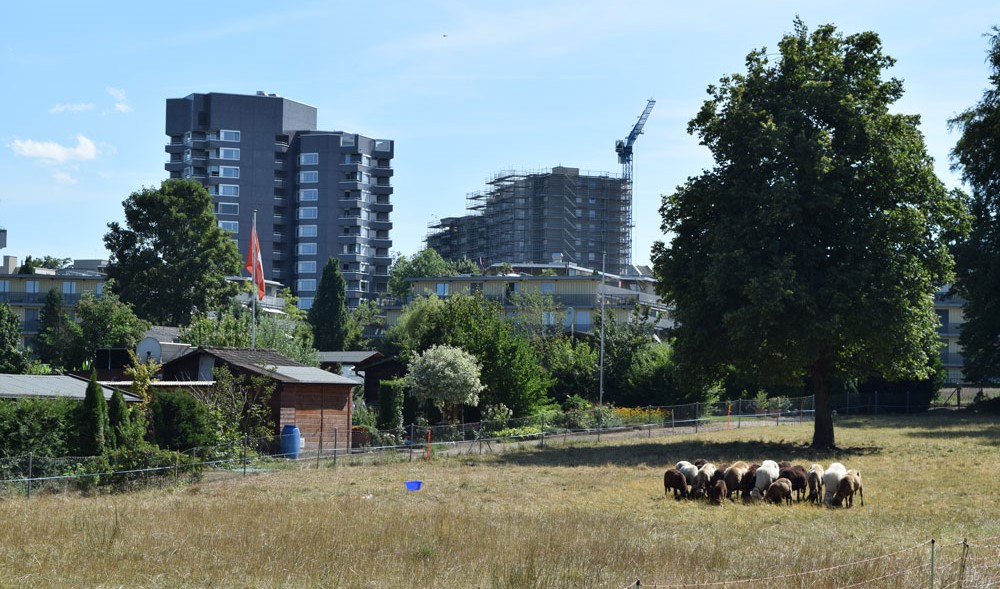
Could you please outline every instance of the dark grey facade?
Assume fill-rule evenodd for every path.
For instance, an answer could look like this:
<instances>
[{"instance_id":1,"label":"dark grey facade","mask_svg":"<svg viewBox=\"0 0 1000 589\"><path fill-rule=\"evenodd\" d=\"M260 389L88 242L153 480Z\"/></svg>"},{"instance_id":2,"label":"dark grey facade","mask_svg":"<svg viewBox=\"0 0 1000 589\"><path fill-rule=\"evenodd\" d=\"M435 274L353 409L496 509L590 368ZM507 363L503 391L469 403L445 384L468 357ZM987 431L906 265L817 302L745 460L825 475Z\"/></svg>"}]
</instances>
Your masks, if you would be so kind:
<instances>
[{"instance_id":1,"label":"dark grey facade","mask_svg":"<svg viewBox=\"0 0 1000 589\"><path fill-rule=\"evenodd\" d=\"M489 181L487 190L469 196L467 207L471 214L465 216L444 218L433 225L425 243L447 259L469 258L482 264L511 263L546 263L556 259L601 269L602 259L609 273L620 274L630 263L630 195L625 182L619 177L608 174L581 174L577 168L555 167L549 172L502 172Z\"/></svg>"},{"instance_id":2,"label":"dark grey facade","mask_svg":"<svg viewBox=\"0 0 1000 589\"><path fill-rule=\"evenodd\" d=\"M259 92L255 95L208 93L167 100L166 125L168 162L165 166L171 178L191 178L203 183L212 195L220 226L232 233L241 252L248 251L253 212L257 210L257 226L266 278L290 286L302 308L310 308L326 260L337 257L347 285L347 299L349 307L387 292L390 262L390 248L393 141L344 132L317 130L317 109L273 94Z\"/></svg>"}]
</instances>

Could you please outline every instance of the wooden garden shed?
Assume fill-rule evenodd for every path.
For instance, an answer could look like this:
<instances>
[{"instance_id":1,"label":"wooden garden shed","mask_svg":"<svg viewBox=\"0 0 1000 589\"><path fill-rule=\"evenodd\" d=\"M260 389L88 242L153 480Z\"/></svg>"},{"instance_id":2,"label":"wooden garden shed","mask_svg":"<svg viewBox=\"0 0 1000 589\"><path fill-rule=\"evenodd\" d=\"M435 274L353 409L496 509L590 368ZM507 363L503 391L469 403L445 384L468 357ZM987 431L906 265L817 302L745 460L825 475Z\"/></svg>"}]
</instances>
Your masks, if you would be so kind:
<instances>
[{"instance_id":1,"label":"wooden garden shed","mask_svg":"<svg viewBox=\"0 0 1000 589\"><path fill-rule=\"evenodd\" d=\"M162 373L164 381L211 381L213 368L225 366L235 375L255 375L272 379L277 385L270 402L276 437L285 425L296 425L299 429L307 450L321 449L325 453L338 449L350 448L352 397L353 382L339 375L299 363L271 350L236 348L199 347L163 365Z\"/></svg>"}]
</instances>

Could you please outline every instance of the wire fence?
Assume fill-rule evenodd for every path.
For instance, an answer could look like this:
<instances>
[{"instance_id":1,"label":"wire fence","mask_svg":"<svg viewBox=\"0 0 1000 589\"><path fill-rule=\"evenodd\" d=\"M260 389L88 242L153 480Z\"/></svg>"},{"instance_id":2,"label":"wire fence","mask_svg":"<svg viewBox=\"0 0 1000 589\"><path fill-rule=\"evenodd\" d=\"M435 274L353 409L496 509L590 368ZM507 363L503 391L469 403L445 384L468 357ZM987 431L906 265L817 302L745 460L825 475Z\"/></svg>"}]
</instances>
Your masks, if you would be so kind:
<instances>
[{"instance_id":1,"label":"wire fence","mask_svg":"<svg viewBox=\"0 0 1000 589\"><path fill-rule=\"evenodd\" d=\"M582 411L548 412L525 418L512 418L448 425L411 424L394 430L352 429L349 444L338 446L337 441L348 438L333 431L333 444L325 446L303 437L292 440L282 436L241 439L217 446L193 448L173 455L153 452L146 456L132 456L128 464L110 463L102 457L52 457L39 454L0 457L0 497L25 496L42 493L95 492L123 492L146 487L243 477L259 472L306 467L336 467L339 461L378 463L384 461L410 461L466 453L499 453L534 445L542 448L569 444L584 439L662 436L795 423L814 419L813 397L767 399L638 408L616 408L608 406Z\"/></svg>"},{"instance_id":2,"label":"wire fence","mask_svg":"<svg viewBox=\"0 0 1000 589\"><path fill-rule=\"evenodd\" d=\"M673 589L692 588L720 588L740 586L759 586L763 583L788 589L850 589L862 587L900 588L926 587L930 589L988 589L1000 587L1000 536L972 541L968 540L942 545L933 540L887 554L818 569L763 577L697 582L683 580L648 583L637 579L622 589L643 588Z\"/></svg>"}]
</instances>

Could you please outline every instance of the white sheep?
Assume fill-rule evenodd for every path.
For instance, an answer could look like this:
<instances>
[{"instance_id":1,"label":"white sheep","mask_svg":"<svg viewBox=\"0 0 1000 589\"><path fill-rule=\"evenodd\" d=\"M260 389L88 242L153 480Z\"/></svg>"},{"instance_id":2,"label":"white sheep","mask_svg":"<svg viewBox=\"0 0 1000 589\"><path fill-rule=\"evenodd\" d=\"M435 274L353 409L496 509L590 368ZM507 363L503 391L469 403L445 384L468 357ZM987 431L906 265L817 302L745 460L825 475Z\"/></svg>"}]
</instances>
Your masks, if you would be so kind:
<instances>
[{"instance_id":1,"label":"white sheep","mask_svg":"<svg viewBox=\"0 0 1000 589\"><path fill-rule=\"evenodd\" d=\"M834 495L839 487L840 480L846 475L847 471L846 467L842 463L834 462L826 470L823 475L824 498L823 503L828 506L832 505Z\"/></svg>"},{"instance_id":2,"label":"white sheep","mask_svg":"<svg viewBox=\"0 0 1000 589\"><path fill-rule=\"evenodd\" d=\"M675 466L676 469L685 475L689 485L693 486L699 469L691 463L686 461L679 461Z\"/></svg>"},{"instance_id":3,"label":"white sheep","mask_svg":"<svg viewBox=\"0 0 1000 589\"><path fill-rule=\"evenodd\" d=\"M751 497L755 499L759 499L763 498L765 491L770 484L779 478L780 469L778 463L772 460L765 460L757 470L755 475L756 479L754 488L751 492Z\"/></svg>"},{"instance_id":4,"label":"white sheep","mask_svg":"<svg viewBox=\"0 0 1000 589\"><path fill-rule=\"evenodd\" d=\"M809 487L809 491L808 502L819 504L823 490L823 475L825 471L824 467L820 464L815 463L811 465L807 475L807 479Z\"/></svg>"},{"instance_id":5,"label":"white sheep","mask_svg":"<svg viewBox=\"0 0 1000 589\"><path fill-rule=\"evenodd\" d=\"M717 469L713 463L708 462L702 465L697 472L693 486L692 493L693 498L697 499L701 498L706 494Z\"/></svg>"}]
</instances>

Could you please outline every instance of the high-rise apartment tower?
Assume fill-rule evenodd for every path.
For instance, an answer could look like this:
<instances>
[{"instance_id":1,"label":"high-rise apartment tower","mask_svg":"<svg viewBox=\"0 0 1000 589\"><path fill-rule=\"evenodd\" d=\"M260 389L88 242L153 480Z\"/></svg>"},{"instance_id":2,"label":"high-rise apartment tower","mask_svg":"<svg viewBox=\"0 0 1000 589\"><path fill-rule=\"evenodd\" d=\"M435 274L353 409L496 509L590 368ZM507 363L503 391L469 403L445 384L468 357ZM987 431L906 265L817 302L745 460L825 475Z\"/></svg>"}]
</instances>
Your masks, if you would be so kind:
<instances>
[{"instance_id":1,"label":"high-rise apartment tower","mask_svg":"<svg viewBox=\"0 0 1000 589\"><path fill-rule=\"evenodd\" d=\"M346 132L317 130L317 109L273 94L258 92L254 95L207 93L166 100L166 125L168 161L165 166L171 178L190 178L204 184L212 196L220 227L232 233L241 253L248 251L253 211L257 212L257 228L266 278L288 284L304 309L311 306L324 265L330 257L337 257L346 282L348 307L387 291L390 264L390 248L393 141Z\"/></svg>"}]
</instances>

